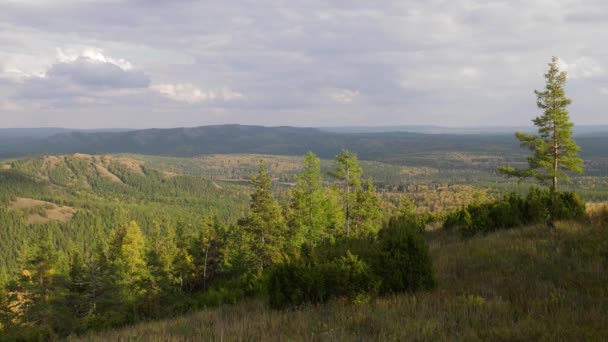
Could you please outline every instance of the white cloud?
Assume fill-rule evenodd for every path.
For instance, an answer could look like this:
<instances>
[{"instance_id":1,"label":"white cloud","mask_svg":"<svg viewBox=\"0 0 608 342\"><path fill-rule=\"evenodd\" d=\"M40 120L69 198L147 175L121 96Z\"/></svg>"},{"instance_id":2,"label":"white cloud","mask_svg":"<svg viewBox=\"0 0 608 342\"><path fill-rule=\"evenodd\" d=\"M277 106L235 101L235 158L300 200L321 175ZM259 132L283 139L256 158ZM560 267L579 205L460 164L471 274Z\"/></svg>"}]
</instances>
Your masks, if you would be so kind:
<instances>
[{"instance_id":1,"label":"white cloud","mask_svg":"<svg viewBox=\"0 0 608 342\"><path fill-rule=\"evenodd\" d=\"M214 101L218 100L223 101L231 101L244 99L244 95L238 92L230 90L229 88L223 88L219 90L203 90L196 86L190 83L180 83L176 84L162 84L152 85L150 88L163 96L178 102L183 102L191 104Z\"/></svg>"},{"instance_id":2,"label":"white cloud","mask_svg":"<svg viewBox=\"0 0 608 342\"><path fill-rule=\"evenodd\" d=\"M77 48L56 48L56 52L55 56L49 58L47 54L35 55L16 55L6 59L0 69L0 78L11 80L17 82L21 82L33 78L43 78L47 77L47 72L55 66L59 64L73 64L80 61L83 61L89 64L110 65L116 66L124 71L129 71L133 70L133 66L131 62L125 59L109 57L101 48L91 47Z\"/></svg>"},{"instance_id":3,"label":"white cloud","mask_svg":"<svg viewBox=\"0 0 608 342\"><path fill-rule=\"evenodd\" d=\"M330 91L329 95L332 100L339 103L346 104L353 102L355 99L359 97L360 93L359 91L347 89L336 89L338 90L334 90Z\"/></svg>"},{"instance_id":4,"label":"white cloud","mask_svg":"<svg viewBox=\"0 0 608 342\"><path fill-rule=\"evenodd\" d=\"M596 77L604 75L604 68L594 58L583 56L569 63L562 59L559 59L559 68L562 70L567 72L570 79L584 79Z\"/></svg>"},{"instance_id":5,"label":"white cloud","mask_svg":"<svg viewBox=\"0 0 608 342\"><path fill-rule=\"evenodd\" d=\"M89 61L95 63L105 63L112 64L126 71L133 69L132 63L127 60L119 58L120 59L113 58L105 55L103 50L99 48L89 47L81 50L71 49L65 49L57 48L57 61L64 63L71 63L76 61L81 58L87 59Z\"/></svg>"}]
</instances>

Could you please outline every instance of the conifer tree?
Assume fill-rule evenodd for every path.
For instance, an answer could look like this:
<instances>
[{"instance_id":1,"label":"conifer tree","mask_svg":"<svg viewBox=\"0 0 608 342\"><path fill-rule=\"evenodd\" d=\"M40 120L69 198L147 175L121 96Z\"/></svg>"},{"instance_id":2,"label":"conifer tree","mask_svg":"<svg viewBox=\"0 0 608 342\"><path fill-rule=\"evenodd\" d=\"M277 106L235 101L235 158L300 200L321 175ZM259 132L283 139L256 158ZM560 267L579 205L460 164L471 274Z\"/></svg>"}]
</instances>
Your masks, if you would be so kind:
<instances>
[{"instance_id":1,"label":"conifer tree","mask_svg":"<svg viewBox=\"0 0 608 342\"><path fill-rule=\"evenodd\" d=\"M534 125L538 127L538 135L534 135L517 132L516 136L524 147L529 148L534 154L528 158L528 169L516 169L505 165L498 170L510 176L523 177L533 177L542 182L551 184L551 191L555 194L558 190L558 179L568 180L568 176L564 171L569 171L581 174L583 169L583 162L579 155L580 149L572 137L572 129L573 125L570 121L567 106L571 104L571 100L566 97L564 88L567 78L566 72L559 70L557 57L553 57L548 71L545 75L546 85L543 91L535 91L538 108L543 110L543 114L533 120Z\"/></svg>"},{"instance_id":2,"label":"conifer tree","mask_svg":"<svg viewBox=\"0 0 608 342\"><path fill-rule=\"evenodd\" d=\"M211 219L205 219L202 223L198 235L193 238L190 249L194 270L194 289L205 290L213 279L219 272L221 264L221 243L220 239L223 228L216 218Z\"/></svg>"},{"instance_id":3,"label":"conifer tree","mask_svg":"<svg viewBox=\"0 0 608 342\"><path fill-rule=\"evenodd\" d=\"M167 224L163 224L157 220L152 221L152 228L149 237L149 244L147 257L150 276L146 283L146 303L148 307L147 311L153 317L159 317L165 300L172 291L173 287L176 283L177 278L174 274L174 266L178 251L175 240L176 233L172 225Z\"/></svg>"},{"instance_id":4,"label":"conifer tree","mask_svg":"<svg viewBox=\"0 0 608 342\"><path fill-rule=\"evenodd\" d=\"M69 278L67 285L68 293L66 297L66 304L73 316L77 319L81 319L91 314L91 307L89 304L90 282L88 278L88 271L82 256L78 251L77 251L72 254L70 261L68 274Z\"/></svg>"},{"instance_id":5,"label":"conifer tree","mask_svg":"<svg viewBox=\"0 0 608 342\"><path fill-rule=\"evenodd\" d=\"M118 293L118 300L117 307L121 305L126 306L124 310L120 310L122 314L127 315L126 319L132 321L138 317L138 307L142 299L146 293L146 283L149 279L149 272L146 262L146 246L145 239L140 227L135 221L131 221L128 225L123 225L116 230L113 240L110 245L109 254L109 258L114 286Z\"/></svg>"},{"instance_id":6,"label":"conifer tree","mask_svg":"<svg viewBox=\"0 0 608 342\"><path fill-rule=\"evenodd\" d=\"M360 178L362 173L362 169L359 165L357 155L347 150L343 150L336 158L334 161L335 171L329 174L338 180L342 185L343 196L342 196L345 213L345 234L349 235L351 231L351 224L353 213L352 213L356 192L361 186L361 182Z\"/></svg>"},{"instance_id":7,"label":"conifer tree","mask_svg":"<svg viewBox=\"0 0 608 342\"><path fill-rule=\"evenodd\" d=\"M377 194L371 179L367 179L365 189L359 188L356 193L356 198L355 205L353 209L353 219L354 217L353 233L360 235L369 235L376 234L380 229L382 225L382 213L380 207L380 199Z\"/></svg>"},{"instance_id":8,"label":"conifer tree","mask_svg":"<svg viewBox=\"0 0 608 342\"><path fill-rule=\"evenodd\" d=\"M304 158L304 169L297 177L296 184L292 190L291 211L290 224L294 230L294 241L296 245L301 245L304 241L313 244L323 238L325 228L329 225L329 220L326 212L328 204L323 187L323 178L321 172L320 160L313 152L309 152Z\"/></svg>"},{"instance_id":9,"label":"conifer tree","mask_svg":"<svg viewBox=\"0 0 608 342\"><path fill-rule=\"evenodd\" d=\"M403 218L411 218L415 216L416 212L416 207L413 201L407 196L402 196L401 198L400 196L399 204L397 210L397 216Z\"/></svg>"},{"instance_id":10,"label":"conifer tree","mask_svg":"<svg viewBox=\"0 0 608 342\"><path fill-rule=\"evenodd\" d=\"M253 270L260 271L274 262L279 260L284 248L285 244L287 230L283 215L281 206L274 197L271 191L272 182L266 171L266 165L263 161L260 165L258 176L252 178L255 190L251 197L250 209L246 217L239 220L238 224L242 229L241 243L243 248L242 252L246 254Z\"/></svg>"},{"instance_id":11,"label":"conifer tree","mask_svg":"<svg viewBox=\"0 0 608 342\"><path fill-rule=\"evenodd\" d=\"M36 242L32 249L26 252L23 269L20 275L16 290L15 302L10 304L14 312L18 312L20 317L16 318L22 323L27 324L31 324L38 327L50 328L53 323L52 321L55 317L53 310L54 301L58 299L59 295L59 289L57 285L58 275L57 265L59 256L55 247L50 237L45 237Z\"/></svg>"}]
</instances>

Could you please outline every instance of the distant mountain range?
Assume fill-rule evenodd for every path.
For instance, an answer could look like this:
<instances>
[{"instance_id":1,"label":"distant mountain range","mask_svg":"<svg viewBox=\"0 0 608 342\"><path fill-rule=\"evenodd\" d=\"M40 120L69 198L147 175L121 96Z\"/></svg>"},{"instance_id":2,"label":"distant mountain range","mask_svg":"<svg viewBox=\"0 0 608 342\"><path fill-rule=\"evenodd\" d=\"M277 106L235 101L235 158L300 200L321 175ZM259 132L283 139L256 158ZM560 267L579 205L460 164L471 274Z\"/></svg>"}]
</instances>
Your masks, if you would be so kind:
<instances>
[{"instance_id":1,"label":"distant mountain range","mask_svg":"<svg viewBox=\"0 0 608 342\"><path fill-rule=\"evenodd\" d=\"M503 126L490 127L486 126L472 127L447 127L428 125L403 125L399 126L355 126L333 127L320 127L319 129L326 132L343 133L372 133L395 132L406 132L432 134L512 134L516 131L530 132L534 132L535 128L531 126L524 127L516 126L511 127ZM608 125L577 125L574 130L576 135L583 135L601 133L608 133Z\"/></svg>"},{"instance_id":2,"label":"distant mountain range","mask_svg":"<svg viewBox=\"0 0 608 342\"><path fill-rule=\"evenodd\" d=\"M15 138L42 138L49 137L54 135L72 132L94 133L95 132L118 132L131 131L134 129L81 129L59 128L50 127L48 128L0 128L0 139Z\"/></svg>"},{"instance_id":3,"label":"distant mountain range","mask_svg":"<svg viewBox=\"0 0 608 342\"><path fill-rule=\"evenodd\" d=\"M57 128L25 129L0 129L0 158L12 158L31 155L77 153L99 154L104 153L130 153L173 156L191 156L224 153L253 153L283 155L302 155L310 150L325 158L332 158L343 149L349 149L358 153L361 159L392 161L398 162L406 156L417 154L456 152L499 155L522 154L517 142L512 133L512 128L490 133L472 128L467 130L442 132L440 127L424 126L325 128L272 127L235 125L217 125L185 128L130 130L122 129L98 130L76 130ZM608 156L608 126L593 127L581 126L578 130L578 140L587 156ZM412 127L417 127L418 132L411 132Z\"/></svg>"}]
</instances>

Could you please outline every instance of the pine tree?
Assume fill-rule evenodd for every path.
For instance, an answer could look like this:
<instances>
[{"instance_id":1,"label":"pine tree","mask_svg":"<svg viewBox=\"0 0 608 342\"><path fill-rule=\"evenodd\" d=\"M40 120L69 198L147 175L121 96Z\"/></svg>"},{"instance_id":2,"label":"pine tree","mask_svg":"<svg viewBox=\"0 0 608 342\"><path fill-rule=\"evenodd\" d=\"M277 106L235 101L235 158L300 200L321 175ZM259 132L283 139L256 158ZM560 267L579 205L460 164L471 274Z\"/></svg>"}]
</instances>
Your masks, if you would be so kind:
<instances>
[{"instance_id":1,"label":"pine tree","mask_svg":"<svg viewBox=\"0 0 608 342\"><path fill-rule=\"evenodd\" d=\"M135 321L138 317L139 312L138 307L145 296L147 287L145 282L149 281L149 272L146 262L146 242L140 227L135 221L131 221L128 225L123 225L117 229L109 249L109 260L115 293L119 302L116 305L117 309L124 304L124 310L120 310L121 314L125 315L124 319L131 321Z\"/></svg>"},{"instance_id":2,"label":"pine tree","mask_svg":"<svg viewBox=\"0 0 608 342\"><path fill-rule=\"evenodd\" d=\"M353 219L354 217L353 233L360 236L371 235L376 234L380 229L382 225L382 213L380 207L380 199L377 194L371 179L367 179L365 189L359 188L356 192L356 198L355 205L353 208Z\"/></svg>"},{"instance_id":3,"label":"pine tree","mask_svg":"<svg viewBox=\"0 0 608 342\"><path fill-rule=\"evenodd\" d=\"M529 148L534 154L528 158L529 168L521 170L506 166L502 166L499 170L509 176L523 177L533 177L544 183L551 183L551 191L555 193L558 191L558 179L568 180L568 176L564 171L570 171L581 174L583 169L583 161L578 155L580 149L572 137L572 129L573 125L570 121L567 106L571 104L571 100L566 97L564 88L567 78L566 72L558 70L558 57L554 57L549 65L549 71L545 74L546 86L543 91L535 91L537 98L537 107L543 110L543 114L533 120L534 125L538 127L538 135L533 135L517 132L516 136L524 147Z\"/></svg>"},{"instance_id":4,"label":"pine tree","mask_svg":"<svg viewBox=\"0 0 608 342\"><path fill-rule=\"evenodd\" d=\"M190 248L190 254L192 257L192 262L194 269L194 282L193 289L203 290L207 288L212 280L219 272L221 264L221 244L220 237L223 228L216 218L212 219L206 219L201 223L201 227L197 236L192 240L192 244Z\"/></svg>"},{"instance_id":5,"label":"pine tree","mask_svg":"<svg viewBox=\"0 0 608 342\"><path fill-rule=\"evenodd\" d=\"M401 196L399 201L399 205L397 209L397 216L401 218L407 218L405 219L413 218L416 214L416 207L414 203L409 196Z\"/></svg>"},{"instance_id":6,"label":"pine tree","mask_svg":"<svg viewBox=\"0 0 608 342\"><path fill-rule=\"evenodd\" d=\"M343 194L342 198L345 212L345 231L346 235L349 235L351 231L351 224L353 213L352 213L356 192L361 186L361 182L360 178L362 173L362 169L359 165L357 155L347 150L343 150L336 158L334 161L335 171L329 174L342 183Z\"/></svg>"},{"instance_id":7,"label":"pine tree","mask_svg":"<svg viewBox=\"0 0 608 342\"><path fill-rule=\"evenodd\" d=\"M32 325L50 330L56 315L53 310L54 302L58 300L60 295L57 281L59 276L57 267L59 255L50 237L45 237L36 242L32 249L26 252L24 266L19 278L15 291L14 302L10 304L12 310L18 313L18 320L23 324Z\"/></svg>"},{"instance_id":8,"label":"pine tree","mask_svg":"<svg viewBox=\"0 0 608 342\"><path fill-rule=\"evenodd\" d=\"M149 279L145 282L146 290L146 298L145 302L148 307L147 312L152 317L159 317L161 313L163 304L168 303L168 298L177 282L177 278L174 273L174 266L178 251L175 240L176 236L175 230L172 225L167 224L163 224L157 220L152 221L152 228L149 237L149 244L147 257L149 270L150 274Z\"/></svg>"},{"instance_id":9,"label":"pine tree","mask_svg":"<svg viewBox=\"0 0 608 342\"><path fill-rule=\"evenodd\" d=\"M323 239L325 230L330 223L326 210L328 205L323 186L323 178L321 172L320 160L313 152L309 152L304 158L304 170L297 177L296 184L292 190L292 196L290 208L290 224L293 230L294 239L294 244L298 246L305 242L312 244Z\"/></svg>"},{"instance_id":10,"label":"pine tree","mask_svg":"<svg viewBox=\"0 0 608 342\"><path fill-rule=\"evenodd\" d=\"M278 261L284 249L287 231L281 207L271 192L271 188L272 182L266 171L266 166L263 161L260 166L258 176L252 178L255 190L251 197L250 209L246 217L239 220L238 224L242 229L241 243L244 250L240 251L246 255L245 259L249 260L251 268L256 271L260 271L274 262Z\"/></svg>"}]
</instances>

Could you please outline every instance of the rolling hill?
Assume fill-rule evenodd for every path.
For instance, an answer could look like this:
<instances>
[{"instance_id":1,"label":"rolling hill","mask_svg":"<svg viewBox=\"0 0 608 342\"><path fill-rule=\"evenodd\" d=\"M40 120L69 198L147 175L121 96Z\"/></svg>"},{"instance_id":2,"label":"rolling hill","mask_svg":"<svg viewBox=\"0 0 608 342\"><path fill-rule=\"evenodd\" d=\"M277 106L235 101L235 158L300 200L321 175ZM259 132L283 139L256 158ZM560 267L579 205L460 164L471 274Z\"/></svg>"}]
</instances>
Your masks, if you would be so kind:
<instances>
[{"instance_id":1,"label":"rolling hill","mask_svg":"<svg viewBox=\"0 0 608 342\"><path fill-rule=\"evenodd\" d=\"M113 153L129 153L185 157L210 154L254 153L280 155L302 155L311 150L323 158L331 159L345 148L358 153L360 159L382 161L390 163L429 166L454 166L446 163L443 157L451 153L462 153L474 156L482 155L507 160L522 160L522 152L515 138L510 134L431 134L400 132L360 133L337 133L311 128L249 126L236 125L221 125L190 128L156 129L110 132L63 132L45 137L16 138L0 146L0 159L30 155L80 153L96 154ZM594 134L579 137L578 141L583 149L583 158L596 160L608 158L608 134Z\"/></svg>"}]
</instances>

